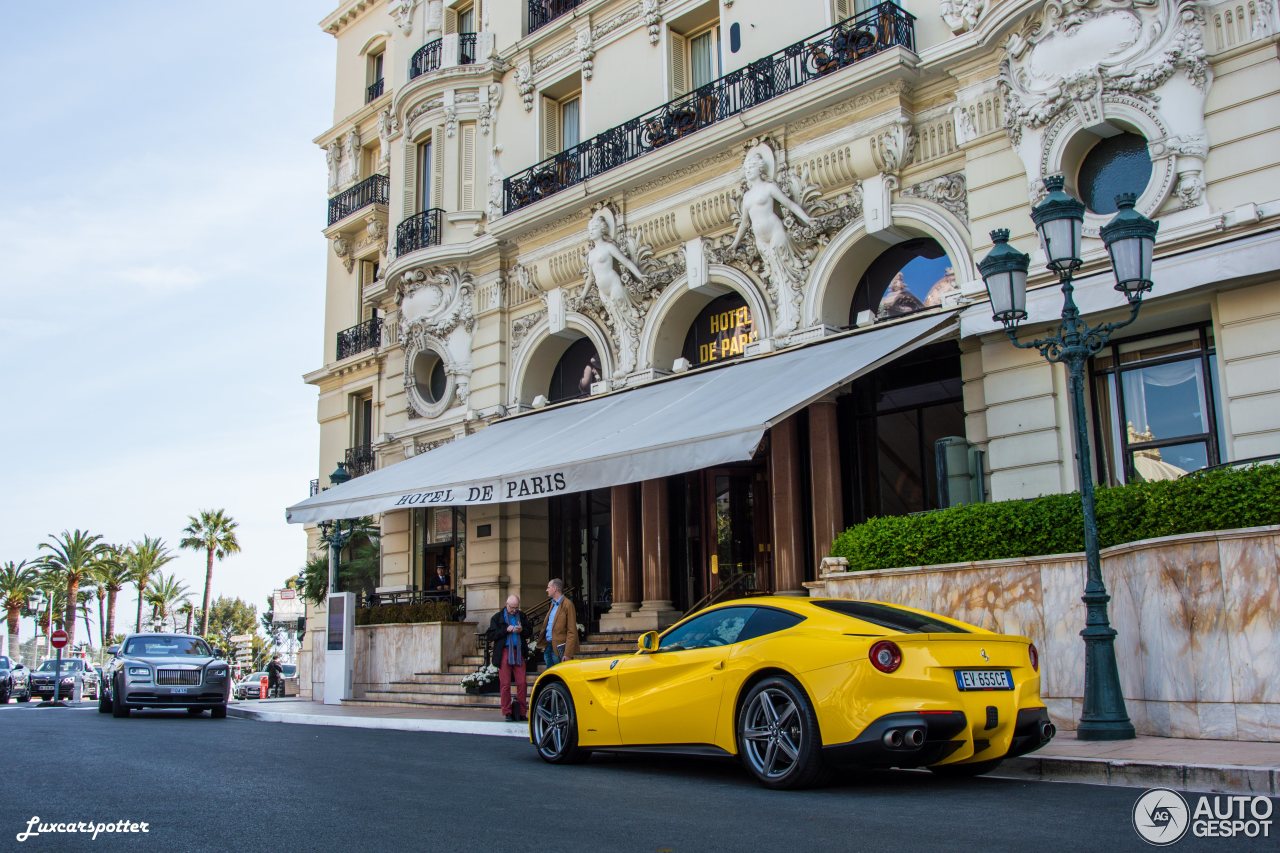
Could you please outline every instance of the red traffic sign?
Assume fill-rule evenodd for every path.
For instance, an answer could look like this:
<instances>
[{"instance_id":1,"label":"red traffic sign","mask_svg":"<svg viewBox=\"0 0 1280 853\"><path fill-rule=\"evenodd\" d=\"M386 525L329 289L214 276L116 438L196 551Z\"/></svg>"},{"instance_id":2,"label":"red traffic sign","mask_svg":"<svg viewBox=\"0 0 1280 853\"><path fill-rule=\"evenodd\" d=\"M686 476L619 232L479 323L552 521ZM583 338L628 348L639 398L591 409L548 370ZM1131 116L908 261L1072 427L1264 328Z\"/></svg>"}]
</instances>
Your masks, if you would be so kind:
<instances>
[{"instance_id":1,"label":"red traffic sign","mask_svg":"<svg viewBox=\"0 0 1280 853\"><path fill-rule=\"evenodd\" d=\"M59 629L52 632L50 636L50 644L56 649L63 649L67 644L69 639L66 630Z\"/></svg>"}]
</instances>

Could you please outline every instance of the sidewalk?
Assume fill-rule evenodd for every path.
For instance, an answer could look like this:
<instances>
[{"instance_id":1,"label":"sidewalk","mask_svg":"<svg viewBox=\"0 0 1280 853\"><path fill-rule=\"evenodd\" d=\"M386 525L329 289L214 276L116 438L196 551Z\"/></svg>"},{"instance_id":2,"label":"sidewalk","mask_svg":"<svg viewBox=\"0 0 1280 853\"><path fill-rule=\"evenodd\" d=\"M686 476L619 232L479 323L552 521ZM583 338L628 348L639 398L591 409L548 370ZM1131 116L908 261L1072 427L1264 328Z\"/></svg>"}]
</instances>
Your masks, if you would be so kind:
<instances>
[{"instance_id":1,"label":"sidewalk","mask_svg":"<svg viewBox=\"0 0 1280 853\"><path fill-rule=\"evenodd\" d=\"M1051 744L1032 754L1007 761L992 775L1014 779L1067 782L1141 788L1166 787L1174 790L1219 793L1280 795L1280 743L1179 739L1142 736L1130 741L1090 742L1076 740L1073 732L1062 732ZM528 738L528 724L502 722L493 709L381 707L362 705L334 706L294 699L237 702L227 709L230 716L272 722Z\"/></svg>"}]
</instances>

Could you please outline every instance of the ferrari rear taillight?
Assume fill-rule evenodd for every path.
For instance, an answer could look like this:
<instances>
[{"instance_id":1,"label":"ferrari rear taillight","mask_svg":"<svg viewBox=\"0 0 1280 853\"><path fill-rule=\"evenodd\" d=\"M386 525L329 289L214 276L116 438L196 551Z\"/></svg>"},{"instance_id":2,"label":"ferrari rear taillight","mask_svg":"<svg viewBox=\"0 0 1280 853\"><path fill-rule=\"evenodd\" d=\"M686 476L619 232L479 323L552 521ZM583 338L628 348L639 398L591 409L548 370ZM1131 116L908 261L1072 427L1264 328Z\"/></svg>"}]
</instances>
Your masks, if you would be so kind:
<instances>
[{"instance_id":1,"label":"ferrari rear taillight","mask_svg":"<svg viewBox=\"0 0 1280 853\"><path fill-rule=\"evenodd\" d=\"M1039 658L1038 651L1033 642L1028 648L1030 663L1033 669L1033 670L1038 672L1039 666Z\"/></svg>"},{"instance_id":2,"label":"ferrari rear taillight","mask_svg":"<svg viewBox=\"0 0 1280 853\"><path fill-rule=\"evenodd\" d=\"M871 646L869 654L870 661L877 670L886 673L891 673L897 670L902 662L902 654L900 649L895 643L885 640L877 642Z\"/></svg>"}]
</instances>

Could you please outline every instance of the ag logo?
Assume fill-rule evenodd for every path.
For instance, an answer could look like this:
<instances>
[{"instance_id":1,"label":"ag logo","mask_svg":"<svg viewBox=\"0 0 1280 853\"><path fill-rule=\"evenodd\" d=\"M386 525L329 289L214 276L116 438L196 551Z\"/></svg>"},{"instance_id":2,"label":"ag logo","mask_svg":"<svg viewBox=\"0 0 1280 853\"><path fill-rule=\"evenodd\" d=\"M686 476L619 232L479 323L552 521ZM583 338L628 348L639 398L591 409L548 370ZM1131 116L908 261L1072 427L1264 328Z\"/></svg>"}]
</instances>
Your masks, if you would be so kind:
<instances>
[{"instance_id":1,"label":"ag logo","mask_svg":"<svg viewBox=\"0 0 1280 853\"><path fill-rule=\"evenodd\" d=\"M1179 841L1186 833L1190 823L1190 812L1184 798L1174 790L1155 788L1145 792L1134 805L1132 819L1135 830L1144 841L1156 846L1167 846Z\"/></svg>"}]
</instances>

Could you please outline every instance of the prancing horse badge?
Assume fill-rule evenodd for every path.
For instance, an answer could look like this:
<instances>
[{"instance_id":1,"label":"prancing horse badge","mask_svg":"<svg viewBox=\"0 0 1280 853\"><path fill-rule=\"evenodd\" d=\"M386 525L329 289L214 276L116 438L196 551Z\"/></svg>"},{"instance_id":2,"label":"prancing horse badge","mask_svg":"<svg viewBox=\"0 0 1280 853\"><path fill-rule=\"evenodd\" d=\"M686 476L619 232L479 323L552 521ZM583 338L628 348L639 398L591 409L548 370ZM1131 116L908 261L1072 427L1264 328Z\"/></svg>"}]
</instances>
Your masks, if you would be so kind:
<instances>
[{"instance_id":1,"label":"prancing horse badge","mask_svg":"<svg viewBox=\"0 0 1280 853\"><path fill-rule=\"evenodd\" d=\"M619 661L618 659L614 659L611 663L609 668L611 669L615 668Z\"/></svg>"}]
</instances>

